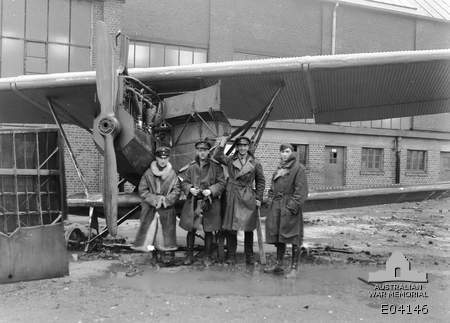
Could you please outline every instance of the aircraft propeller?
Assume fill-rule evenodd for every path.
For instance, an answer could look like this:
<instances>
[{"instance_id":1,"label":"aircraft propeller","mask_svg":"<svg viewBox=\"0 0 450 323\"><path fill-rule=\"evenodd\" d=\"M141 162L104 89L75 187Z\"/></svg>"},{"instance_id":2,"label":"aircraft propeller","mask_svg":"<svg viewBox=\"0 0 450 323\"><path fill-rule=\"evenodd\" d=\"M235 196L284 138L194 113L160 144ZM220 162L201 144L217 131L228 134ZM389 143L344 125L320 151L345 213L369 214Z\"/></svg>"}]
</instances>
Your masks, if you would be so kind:
<instances>
[{"instance_id":1,"label":"aircraft propeller","mask_svg":"<svg viewBox=\"0 0 450 323\"><path fill-rule=\"evenodd\" d=\"M120 124L116 116L117 105L118 80L117 67L114 61L114 56L112 42L109 36L105 22L97 22L96 27L96 52L97 56L96 69L96 80L97 94L100 104L101 110L99 116L94 120L93 133L98 138L103 137L104 161L104 181L103 195L104 211L109 232L114 237L117 233L117 220L118 206L117 202L118 192L118 180L116 156L114 146L114 140L120 131Z\"/></svg>"}]
</instances>

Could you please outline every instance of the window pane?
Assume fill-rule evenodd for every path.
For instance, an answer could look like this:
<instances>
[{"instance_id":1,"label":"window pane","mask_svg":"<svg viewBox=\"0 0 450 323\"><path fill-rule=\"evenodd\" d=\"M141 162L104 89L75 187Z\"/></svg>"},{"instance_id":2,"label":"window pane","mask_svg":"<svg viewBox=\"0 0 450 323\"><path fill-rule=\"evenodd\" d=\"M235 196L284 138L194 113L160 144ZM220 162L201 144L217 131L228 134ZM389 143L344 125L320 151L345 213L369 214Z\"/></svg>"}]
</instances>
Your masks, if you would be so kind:
<instances>
[{"instance_id":1,"label":"window pane","mask_svg":"<svg viewBox=\"0 0 450 323\"><path fill-rule=\"evenodd\" d=\"M145 44L136 44L135 47L135 67L148 67L149 65L149 54L150 56L149 46Z\"/></svg>"},{"instance_id":2,"label":"window pane","mask_svg":"<svg viewBox=\"0 0 450 323\"><path fill-rule=\"evenodd\" d=\"M160 67L164 66L164 47L163 45L155 44L151 44L151 48L150 59L151 57L150 66L153 67Z\"/></svg>"},{"instance_id":3,"label":"window pane","mask_svg":"<svg viewBox=\"0 0 450 323\"><path fill-rule=\"evenodd\" d=\"M24 44L23 40L7 39L3 38L2 41L2 50L1 69L1 73L2 77L5 77L21 75L23 74L24 56Z\"/></svg>"},{"instance_id":4,"label":"window pane","mask_svg":"<svg viewBox=\"0 0 450 323\"><path fill-rule=\"evenodd\" d=\"M26 12L27 10L26 19L26 38L29 39L45 41L47 38L47 6L48 0L28 0L27 5Z\"/></svg>"},{"instance_id":5,"label":"window pane","mask_svg":"<svg viewBox=\"0 0 450 323\"><path fill-rule=\"evenodd\" d=\"M420 170L425 170L425 152L421 151L423 152L419 152L419 162L418 166Z\"/></svg>"},{"instance_id":6,"label":"window pane","mask_svg":"<svg viewBox=\"0 0 450 323\"><path fill-rule=\"evenodd\" d=\"M134 43L130 43L129 45L128 58L128 64L127 62L129 68L135 67L134 62L134 57L135 53L134 51L135 47Z\"/></svg>"},{"instance_id":7,"label":"window pane","mask_svg":"<svg viewBox=\"0 0 450 323\"><path fill-rule=\"evenodd\" d=\"M64 45L48 44L48 73L68 72L68 59L69 47Z\"/></svg>"},{"instance_id":8,"label":"window pane","mask_svg":"<svg viewBox=\"0 0 450 323\"><path fill-rule=\"evenodd\" d=\"M44 58L46 57L45 44L43 43L27 42L26 47L26 56L31 57L29 56L34 57Z\"/></svg>"},{"instance_id":9,"label":"window pane","mask_svg":"<svg viewBox=\"0 0 450 323\"><path fill-rule=\"evenodd\" d=\"M3 25L2 32L3 36L8 36L24 38L24 30L25 8L25 0L3 0Z\"/></svg>"},{"instance_id":10,"label":"window pane","mask_svg":"<svg viewBox=\"0 0 450 323\"><path fill-rule=\"evenodd\" d=\"M382 122L382 128L390 129L391 127L391 119L383 119Z\"/></svg>"},{"instance_id":11,"label":"window pane","mask_svg":"<svg viewBox=\"0 0 450 323\"><path fill-rule=\"evenodd\" d=\"M72 4L70 21L71 23L71 43L73 44L89 46L90 42L91 20L91 1L71 1Z\"/></svg>"},{"instance_id":12,"label":"window pane","mask_svg":"<svg viewBox=\"0 0 450 323\"><path fill-rule=\"evenodd\" d=\"M196 50L198 51L194 51L194 64L205 63L207 62L207 55L206 51L200 51Z\"/></svg>"},{"instance_id":13,"label":"window pane","mask_svg":"<svg viewBox=\"0 0 450 323\"><path fill-rule=\"evenodd\" d=\"M405 117L401 118L401 129L409 130L411 127L411 117Z\"/></svg>"},{"instance_id":14,"label":"window pane","mask_svg":"<svg viewBox=\"0 0 450 323\"><path fill-rule=\"evenodd\" d=\"M407 169L411 169L411 151L408 150L407 153Z\"/></svg>"},{"instance_id":15,"label":"window pane","mask_svg":"<svg viewBox=\"0 0 450 323\"><path fill-rule=\"evenodd\" d=\"M193 63L193 53L192 51L186 50L181 49L180 52L180 60L179 64L182 65L188 65Z\"/></svg>"},{"instance_id":16,"label":"window pane","mask_svg":"<svg viewBox=\"0 0 450 323\"><path fill-rule=\"evenodd\" d=\"M393 118L392 121L392 129L400 129L401 127L401 118Z\"/></svg>"},{"instance_id":17,"label":"window pane","mask_svg":"<svg viewBox=\"0 0 450 323\"><path fill-rule=\"evenodd\" d=\"M71 45L70 52L70 71L87 71L91 69L90 66L90 52L89 48L83 48L72 46Z\"/></svg>"},{"instance_id":18,"label":"window pane","mask_svg":"<svg viewBox=\"0 0 450 323\"><path fill-rule=\"evenodd\" d=\"M58 0L49 0L49 36L49 41L63 43L69 43L69 6L70 2L65 0L64 1Z\"/></svg>"},{"instance_id":19,"label":"window pane","mask_svg":"<svg viewBox=\"0 0 450 323\"><path fill-rule=\"evenodd\" d=\"M46 73L46 62L45 58L44 58L27 57L25 61L25 73L28 74L28 73L35 74L37 73L41 74Z\"/></svg>"},{"instance_id":20,"label":"window pane","mask_svg":"<svg viewBox=\"0 0 450 323\"><path fill-rule=\"evenodd\" d=\"M371 123L371 127L374 128L381 128L381 120L372 120Z\"/></svg>"},{"instance_id":21,"label":"window pane","mask_svg":"<svg viewBox=\"0 0 450 323\"><path fill-rule=\"evenodd\" d=\"M167 66L175 66L179 64L178 57L179 52L178 47L174 47L168 46L165 49L165 60L164 65Z\"/></svg>"}]
</instances>

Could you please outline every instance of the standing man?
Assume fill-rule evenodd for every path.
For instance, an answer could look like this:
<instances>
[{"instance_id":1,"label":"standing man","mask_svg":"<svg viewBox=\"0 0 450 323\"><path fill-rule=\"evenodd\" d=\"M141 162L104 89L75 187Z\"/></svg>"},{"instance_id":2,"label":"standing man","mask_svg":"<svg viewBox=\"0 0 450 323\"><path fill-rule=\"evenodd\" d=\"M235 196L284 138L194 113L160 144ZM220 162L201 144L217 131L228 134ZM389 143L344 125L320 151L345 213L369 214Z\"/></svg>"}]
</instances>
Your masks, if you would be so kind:
<instances>
[{"instance_id":1,"label":"standing man","mask_svg":"<svg viewBox=\"0 0 450 323\"><path fill-rule=\"evenodd\" d=\"M307 179L304 166L298 162L297 158L293 153L293 147L289 144L282 144L280 147L280 164L273 175L272 180L271 187L269 191L270 210L266 220L266 243L275 244L277 251L277 260L275 265L264 270L266 273L284 274L283 259L286 248L286 244L292 244L292 258L290 270L285 278L295 278L297 273L300 249L303 239L303 223L302 206L307 199L308 191Z\"/></svg>"},{"instance_id":2,"label":"standing man","mask_svg":"<svg viewBox=\"0 0 450 323\"><path fill-rule=\"evenodd\" d=\"M187 197L182 210L180 221L180 227L188 231L186 240L187 246L186 258L184 264L189 265L194 262L193 251L196 231L202 223L205 234L205 250L204 265L210 265L211 263L213 236L213 232L218 232L221 228L221 202L219 198L225 186L225 181L222 167L216 162L210 159L209 152L211 147L210 143L205 140L201 140L195 144L196 154L195 160L191 162L183 172L181 176L182 180L182 188Z\"/></svg>"},{"instance_id":3,"label":"standing man","mask_svg":"<svg viewBox=\"0 0 450 323\"><path fill-rule=\"evenodd\" d=\"M174 206L180 195L180 184L177 175L169 161L170 152L170 148L166 147L158 147L155 152L156 160L151 163L150 167L143 175L138 186L139 194L143 200L141 207L140 226L134 243L135 249L148 252L153 251L154 259L157 261L158 251L162 252L163 262L167 265L172 264L174 257L174 252L177 248L176 239L176 216Z\"/></svg>"},{"instance_id":4,"label":"standing man","mask_svg":"<svg viewBox=\"0 0 450 323\"><path fill-rule=\"evenodd\" d=\"M255 230L257 225L257 207L260 207L265 186L265 181L262 167L259 161L249 152L250 144L250 139L243 136L236 139L237 151L233 156L229 157L224 155L224 148L227 141L227 137L220 138L220 143L214 155L214 159L227 166L229 175L228 181L226 187L226 206L222 225L222 229L227 232L228 262L233 265L236 260L237 238L237 231L242 230L245 232L244 243L245 256L247 264L253 264L253 230Z\"/></svg>"}]
</instances>

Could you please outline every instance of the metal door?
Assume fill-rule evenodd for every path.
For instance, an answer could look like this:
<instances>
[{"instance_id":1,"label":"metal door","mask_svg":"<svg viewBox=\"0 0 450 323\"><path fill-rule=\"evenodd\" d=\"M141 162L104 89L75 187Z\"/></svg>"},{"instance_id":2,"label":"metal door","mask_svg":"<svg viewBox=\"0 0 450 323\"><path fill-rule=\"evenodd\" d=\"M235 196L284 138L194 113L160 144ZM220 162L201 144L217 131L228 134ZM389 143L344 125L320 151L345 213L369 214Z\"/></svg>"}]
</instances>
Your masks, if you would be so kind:
<instances>
[{"instance_id":1,"label":"metal door","mask_svg":"<svg viewBox=\"0 0 450 323\"><path fill-rule=\"evenodd\" d=\"M344 186L345 182L345 176L344 167L345 155L344 157L345 147L325 146L325 157L324 186Z\"/></svg>"}]
</instances>

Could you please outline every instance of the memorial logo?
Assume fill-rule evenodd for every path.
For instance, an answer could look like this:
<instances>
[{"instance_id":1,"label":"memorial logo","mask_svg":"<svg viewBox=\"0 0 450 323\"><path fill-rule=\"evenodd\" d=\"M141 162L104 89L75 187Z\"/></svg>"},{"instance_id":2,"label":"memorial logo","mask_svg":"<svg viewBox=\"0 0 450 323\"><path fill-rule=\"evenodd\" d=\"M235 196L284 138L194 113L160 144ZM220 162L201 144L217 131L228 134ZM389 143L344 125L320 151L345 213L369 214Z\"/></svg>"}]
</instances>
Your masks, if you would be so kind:
<instances>
[{"instance_id":1,"label":"memorial logo","mask_svg":"<svg viewBox=\"0 0 450 323\"><path fill-rule=\"evenodd\" d=\"M429 313L430 309L426 301L429 296L426 290L425 286L428 281L428 274L419 272L411 269L411 263L400 251L394 251L387 261L385 270L370 272L366 282L373 286L373 289L369 291L369 298L373 300L381 300L380 306L381 314L390 315L425 315Z\"/></svg>"},{"instance_id":2,"label":"memorial logo","mask_svg":"<svg viewBox=\"0 0 450 323\"><path fill-rule=\"evenodd\" d=\"M384 270L369 273L368 282L371 283L398 282L424 283L428 283L428 278L427 273L420 273L414 270L411 270L411 264L407 258L399 251L395 251L386 262L386 269Z\"/></svg>"}]
</instances>

